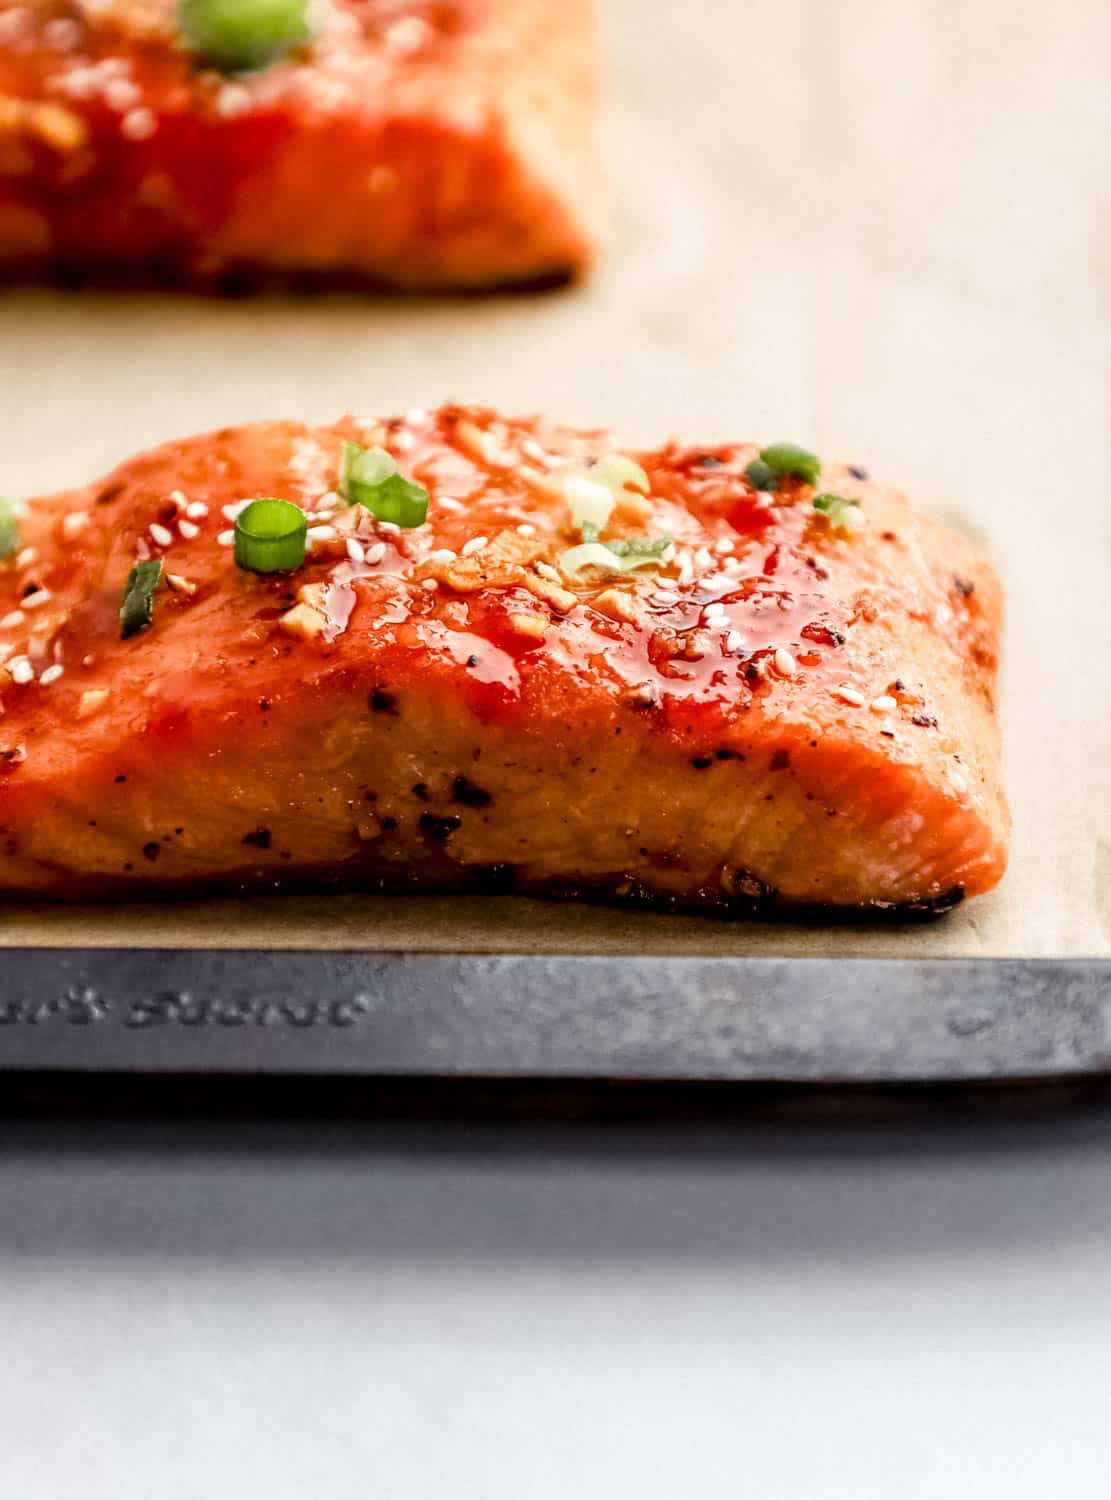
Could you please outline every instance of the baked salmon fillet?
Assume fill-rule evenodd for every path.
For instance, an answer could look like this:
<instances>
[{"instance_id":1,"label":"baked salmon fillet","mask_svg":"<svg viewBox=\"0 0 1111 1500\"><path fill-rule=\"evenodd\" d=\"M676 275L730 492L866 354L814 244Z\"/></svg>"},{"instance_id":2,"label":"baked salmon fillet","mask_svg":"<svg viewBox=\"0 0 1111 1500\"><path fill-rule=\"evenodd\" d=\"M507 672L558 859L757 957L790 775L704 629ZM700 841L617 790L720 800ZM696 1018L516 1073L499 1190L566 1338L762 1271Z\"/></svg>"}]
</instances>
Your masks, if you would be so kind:
<instances>
[{"instance_id":1,"label":"baked salmon fillet","mask_svg":"<svg viewBox=\"0 0 1111 1500\"><path fill-rule=\"evenodd\" d=\"M481 288L559 280L583 269L594 247L596 190L591 142L594 90L591 0L205 0L0 0L0 277L72 279L239 290L275 277L376 284L400 288Z\"/></svg>"},{"instance_id":2,"label":"baked salmon fillet","mask_svg":"<svg viewBox=\"0 0 1111 1500\"><path fill-rule=\"evenodd\" d=\"M971 546L856 468L825 462L788 444L668 445L651 452L617 454L607 436L451 404L391 420L253 424L173 443L128 461L100 483L8 509L0 581L0 889L7 898L271 888L327 881L348 888L493 888L631 899L728 914L821 908L938 911L993 886L1004 872L1008 835L995 700L1002 599L997 577Z\"/></svg>"}]
</instances>

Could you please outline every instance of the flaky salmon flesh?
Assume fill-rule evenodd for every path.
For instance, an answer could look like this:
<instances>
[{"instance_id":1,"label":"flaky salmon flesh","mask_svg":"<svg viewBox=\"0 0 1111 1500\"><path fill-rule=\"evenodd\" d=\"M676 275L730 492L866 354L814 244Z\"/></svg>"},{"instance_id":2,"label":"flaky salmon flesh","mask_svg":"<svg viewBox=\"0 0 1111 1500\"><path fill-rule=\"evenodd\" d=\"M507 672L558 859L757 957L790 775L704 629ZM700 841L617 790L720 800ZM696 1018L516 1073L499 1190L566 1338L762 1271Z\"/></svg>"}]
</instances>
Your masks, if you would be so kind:
<instances>
[{"instance_id":1,"label":"flaky salmon flesh","mask_svg":"<svg viewBox=\"0 0 1111 1500\"><path fill-rule=\"evenodd\" d=\"M580 272L594 251L599 197L592 144L595 85L591 0L349 0L269 6L287 17L286 40L299 34L287 21L304 12L306 40L251 60L203 47L243 36L229 0L0 0L0 277L109 280L231 290L253 287L273 274L408 288L472 288L548 281Z\"/></svg>"},{"instance_id":2,"label":"flaky salmon flesh","mask_svg":"<svg viewBox=\"0 0 1111 1500\"><path fill-rule=\"evenodd\" d=\"M972 546L854 467L824 461L785 446L669 444L618 458L607 435L450 404L386 421L348 418L328 427L269 421L175 442L134 458L89 487L29 502L0 571L0 890L7 899L264 889L328 881L345 888L493 888L635 900L727 914L820 908L938 910L995 886L1005 867L1009 821L1001 780L995 692L1002 603L999 581ZM236 563L244 500L281 498L306 511L306 556L294 571L260 574ZM426 497L426 520L405 526L341 495L346 455L390 455L408 494ZM121 602L138 561L156 581L121 624Z\"/></svg>"}]
</instances>

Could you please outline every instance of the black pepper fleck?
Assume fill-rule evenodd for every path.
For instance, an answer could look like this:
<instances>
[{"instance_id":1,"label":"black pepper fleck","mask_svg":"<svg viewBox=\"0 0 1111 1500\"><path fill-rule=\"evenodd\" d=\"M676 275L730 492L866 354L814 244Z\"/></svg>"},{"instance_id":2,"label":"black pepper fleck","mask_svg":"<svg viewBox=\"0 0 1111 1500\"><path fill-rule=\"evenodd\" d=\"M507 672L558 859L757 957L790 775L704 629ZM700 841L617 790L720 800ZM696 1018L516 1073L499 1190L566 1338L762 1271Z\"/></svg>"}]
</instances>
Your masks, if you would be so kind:
<instances>
[{"instance_id":1,"label":"black pepper fleck","mask_svg":"<svg viewBox=\"0 0 1111 1500\"><path fill-rule=\"evenodd\" d=\"M152 841L144 845L142 851L144 856L147 860L152 862L157 860L161 851L158 842Z\"/></svg>"},{"instance_id":2,"label":"black pepper fleck","mask_svg":"<svg viewBox=\"0 0 1111 1500\"><path fill-rule=\"evenodd\" d=\"M470 807L482 807L488 805L492 799L491 794L465 777L461 775L455 778L453 792L454 800Z\"/></svg>"},{"instance_id":3,"label":"black pepper fleck","mask_svg":"<svg viewBox=\"0 0 1111 1500\"><path fill-rule=\"evenodd\" d=\"M371 693L369 700L369 705L372 712L398 715L398 699L392 694L382 689L378 688Z\"/></svg>"},{"instance_id":4,"label":"black pepper fleck","mask_svg":"<svg viewBox=\"0 0 1111 1500\"><path fill-rule=\"evenodd\" d=\"M244 845L266 850L271 847L271 835L270 830L261 827L256 830L245 835L242 841Z\"/></svg>"},{"instance_id":5,"label":"black pepper fleck","mask_svg":"<svg viewBox=\"0 0 1111 1500\"><path fill-rule=\"evenodd\" d=\"M419 826L422 832L429 838L437 842L445 842L461 825L461 818L452 815L446 816L440 816L426 812L419 817Z\"/></svg>"}]
</instances>

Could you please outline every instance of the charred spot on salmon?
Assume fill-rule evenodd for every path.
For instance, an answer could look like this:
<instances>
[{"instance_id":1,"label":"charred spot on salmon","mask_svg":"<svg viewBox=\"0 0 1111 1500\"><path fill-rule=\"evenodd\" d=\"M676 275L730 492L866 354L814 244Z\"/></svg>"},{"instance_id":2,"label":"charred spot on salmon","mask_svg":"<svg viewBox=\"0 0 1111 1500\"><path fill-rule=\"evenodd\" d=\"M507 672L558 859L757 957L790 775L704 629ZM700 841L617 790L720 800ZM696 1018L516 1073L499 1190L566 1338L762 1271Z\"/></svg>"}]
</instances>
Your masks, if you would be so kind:
<instances>
[{"instance_id":1,"label":"charred spot on salmon","mask_svg":"<svg viewBox=\"0 0 1111 1500\"><path fill-rule=\"evenodd\" d=\"M397 697L383 689L377 688L370 694L369 705L372 712L397 716L399 712L398 701Z\"/></svg>"},{"instance_id":2,"label":"charred spot on salmon","mask_svg":"<svg viewBox=\"0 0 1111 1500\"><path fill-rule=\"evenodd\" d=\"M700 770L708 768L713 764L713 759L711 756L699 754L691 758L691 764L693 768Z\"/></svg>"},{"instance_id":3,"label":"charred spot on salmon","mask_svg":"<svg viewBox=\"0 0 1111 1500\"><path fill-rule=\"evenodd\" d=\"M464 776L460 775L455 778L453 790L454 800L470 807L485 807L493 800L491 794Z\"/></svg>"},{"instance_id":4,"label":"charred spot on salmon","mask_svg":"<svg viewBox=\"0 0 1111 1500\"><path fill-rule=\"evenodd\" d=\"M692 462L699 467L706 468L718 468L725 467L725 460L716 455L707 453L697 455Z\"/></svg>"},{"instance_id":5,"label":"charred spot on salmon","mask_svg":"<svg viewBox=\"0 0 1111 1500\"><path fill-rule=\"evenodd\" d=\"M857 465L848 465L848 473L855 479L862 482L866 482L869 478L869 473L864 467Z\"/></svg>"},{"instance_id":6,"label":"charred spot on salmon","mask_svg":"<svg viewBox=\"0 0 1111 1500\"><path fill-rule=\"evenodd\" d=\"M473 669L479 665L480 659L477 654L472 653L467 658L466 663L467 667Z\"/></svg>"},{"instance_id":7,"label":"charred spot on salmon","mask_svg":"<svg viewBox=\"0 0 1111 1500\"><path fill-rule=\"evenodd\" d=\"M938 723L937 716L931 713L923 712L917 712L912 715L911 723L919 727L937 728Z\"/></svg>"},{"instance_id":8,"label":"charred spot on salmon","mask_svg":"<svg viewBox=\"0 0 1111 1500\"><path fill-rule=\"evenodd\" d=\"M422 833L427 837L436 842L445 842L461 825L461 818L453 815L441 816L430 813L423 813L419 819L419 826Z\"/></svg>"},{"instance_id":9,"label":"charred spot on salmon","mask_svg":"<svg viewBox=\"0 0 1111 1500\"><path fill-rule=\"evenodd\" d=\"M412 794L420 800L426 802L429 800L427 784L423 782L415 783L411 788Z\"/></svg>"},{"instance_id":10,"label":"charred spot on salmon","mask_svg":"<svg viewBox=\"0 0 1111 1500\"><path fill-rule=\"evenodd\" d=\"M99 506L106 506L115 502L125 490L126 486L123 481L118 481L103 488L97 495L94 503Z\"/></svg>"},{"instance_id":11,"label":"charred spot on salmon","mask_svg":"<svg viewBox=\"0 0 1111 1500\"><path fill-rule=\"evenodd\" d=\"M157 841L150 841L143 846L142 852L144 856L148 861L153 862L157 860L161 851L161 847Z\"/></svg>"},{"instance_id":12,"label":"charred spot on salmon","mask_svg":"<svg viewBox=\"0 0 1111 1500\"><path fill-rule=\"evenodd\" d=\"M975 585L974 581L960 575L954 575L953 582L956 592L963 598L967 599L971 597L975 590Z\"/></svg>"},{"instance_id":13,"label":"charred spot on salmon","mask_svg":"<svg viewBox=\"0 0 1111 1500\"><path fill-rule=\"evenodd\" d=\"M260 827L245 835L242 840L243 845L257 848L261 850L268 850L271 846L272 838L270 830L264 827Z\"/></svg>"}]
</instances>

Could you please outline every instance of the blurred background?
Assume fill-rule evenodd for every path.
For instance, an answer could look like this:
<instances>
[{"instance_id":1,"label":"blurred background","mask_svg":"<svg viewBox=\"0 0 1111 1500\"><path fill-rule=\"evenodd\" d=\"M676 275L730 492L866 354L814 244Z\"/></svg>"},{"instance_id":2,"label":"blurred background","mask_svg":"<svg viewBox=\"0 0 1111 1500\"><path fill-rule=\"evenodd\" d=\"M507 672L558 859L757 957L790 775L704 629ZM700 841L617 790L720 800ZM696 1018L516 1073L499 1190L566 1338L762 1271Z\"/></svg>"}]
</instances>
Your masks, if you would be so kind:
<instances>
[{"instance_id":1,"label":"blurred background","mask_svg":"<svg viewBox=\"0 0 1111 1500\"><path fill-rule=\"evenodd\" d=\"M0 1160L0 1481L19 1500L228 1497L494 1500L755 1495L787 1500L1037 1495L1104 1486L1111 1312L1111 1120L1097 1109L1066 1116L682 1128L344 1124L3 1124ZM996 899L959 916L962 951L1109 952L1111 741L1092 605L1106 590L1111 349L1111 8L1097 0L703 0L603 0L605 119L613 240L599 271L584 286L536 297L412 302L346 299L218 303L23 291L0 298L5 487L14 495L79 482L148 442L252 417L394 411L455 395L617 428L625 439L787 437L862 462L986 541L1010 590L1005 726L1017 824L1014 872Z\"/></svg>"}]
</instances>

